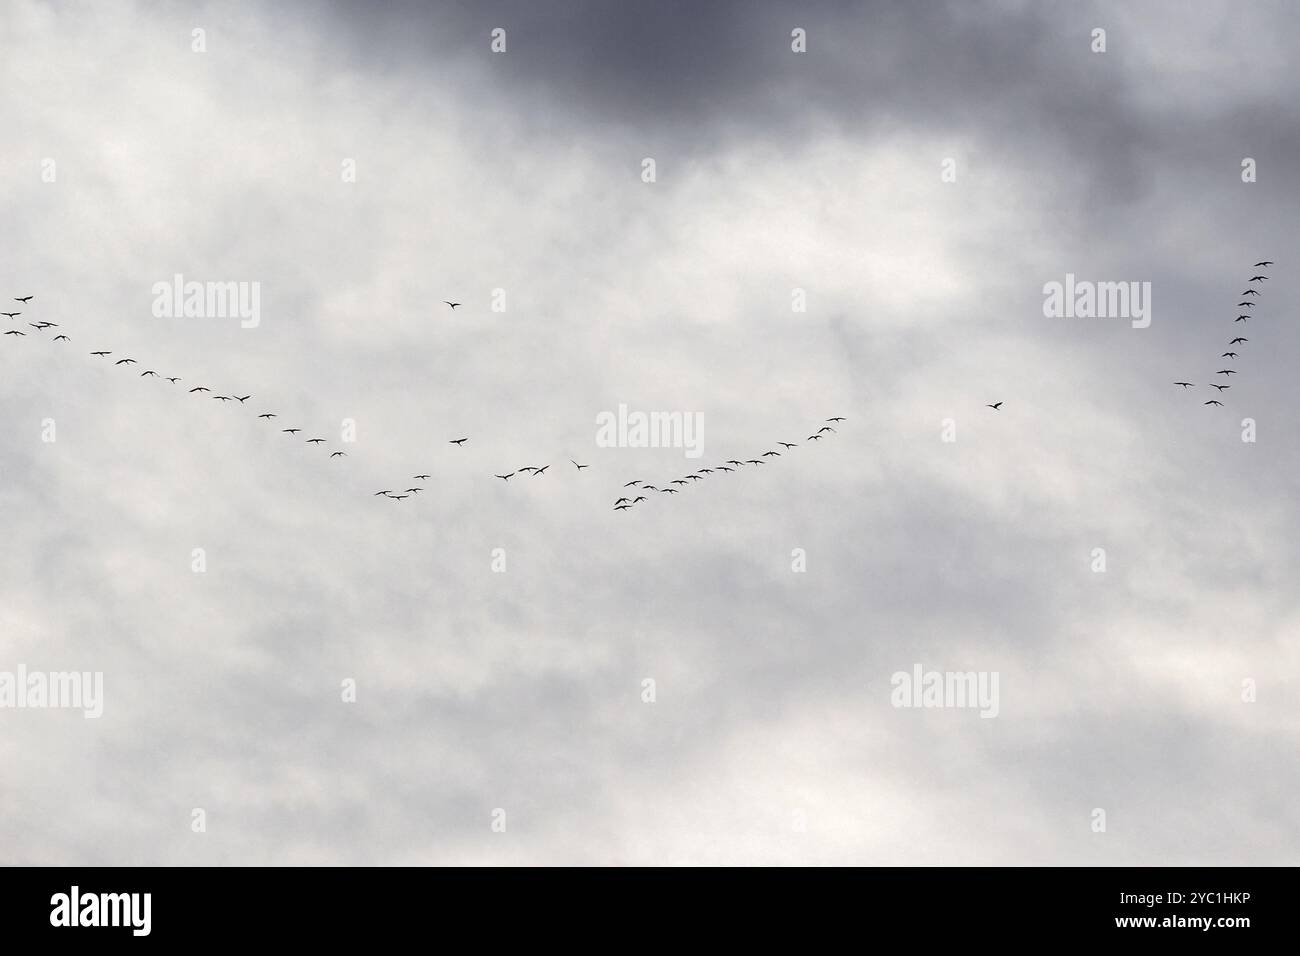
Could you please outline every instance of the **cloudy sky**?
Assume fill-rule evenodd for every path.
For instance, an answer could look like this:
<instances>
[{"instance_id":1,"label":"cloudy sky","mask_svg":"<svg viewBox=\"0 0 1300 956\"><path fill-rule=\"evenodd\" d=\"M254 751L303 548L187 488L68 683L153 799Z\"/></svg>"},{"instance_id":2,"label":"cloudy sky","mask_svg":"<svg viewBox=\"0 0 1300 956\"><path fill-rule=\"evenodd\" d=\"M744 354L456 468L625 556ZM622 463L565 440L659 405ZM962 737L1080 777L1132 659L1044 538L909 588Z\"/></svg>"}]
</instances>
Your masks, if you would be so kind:
<instances>
[{"instance_id":1,"label":"cloudy sky","mask_svg":"<svg viewBox=\"0 0 1300 956\"><path fill-rule=\"evenodd\" d=\"M108 4L12 2L1 5L0 297L35 296L0 342L0 670L103 672L103 712L0 708L0 864L1280 864L1300 857L1300 649L1296 358L1300 10L1287 3L682 3ZM1066 277L1151 284L1151 320L1045 317L1043 286ZM913 669L998 674L999 712L893 707L891 675ZM705 452L598 445L596 420L619 407L699 416ZM154 283L186 280L259 283L260 319L154 316ZM622 487L759 455L784 439L788 453L615 513ZM1276 259L1251 322L1232 322L1253 262ZM425 493L398 502L372 495L428 472ZM1221 407L1202 405L1226 361L1239 368ZM847 418L821 442L805 440L829 416ZM491 476L550 462L543 478ZM254 395L245 406L187 391ZM25 326L56 321L71 343Z\"/></svg>"}]
</instances>

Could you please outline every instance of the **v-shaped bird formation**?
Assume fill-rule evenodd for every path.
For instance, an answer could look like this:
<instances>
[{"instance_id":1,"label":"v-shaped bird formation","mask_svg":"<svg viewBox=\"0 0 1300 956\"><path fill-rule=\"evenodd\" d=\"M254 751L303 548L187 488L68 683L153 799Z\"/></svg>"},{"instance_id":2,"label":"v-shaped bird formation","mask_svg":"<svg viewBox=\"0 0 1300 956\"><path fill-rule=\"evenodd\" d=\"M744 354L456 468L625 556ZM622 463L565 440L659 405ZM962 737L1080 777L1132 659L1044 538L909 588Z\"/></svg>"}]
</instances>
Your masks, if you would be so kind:
<instances>
[{"instance_id":1,"label":"v-shaped bird formation","mask_svg":"<svg viewBox=\"0 0 1300 956\"><path fill-rule=\"evenodd\" d=\"M1203 406L1225 407L1222 399L1233 386L1232 376L1238 374L1238 369L1233 367L1240 354L1236 349L1248 343L1251 339L1241 334L1235 334L1228 342L1229 349L1219 356L1220 360L1227 359L1227 363L1218 362L1229 366L1218 370L1214 374L1223 378L1209 383L1207 387L1216 390L1214 397L1202 402ZM1258 316L1252 312L1242 312L1243 308L1251 311L1257 307L1262 296L1258 284L1268 281L1270 276L1257 270L1267 269L1275 264L1272 260L1261 260L1252 266L1253 273L1247 281L1247 288L1238 294L1241 300L1235 306L1238 312L1232 324L1247 323ZM1196 383L1185 381L1175 381L1174 385L1182 388L1184 392L1195 387Z\"/></svg>"}]
</instances>

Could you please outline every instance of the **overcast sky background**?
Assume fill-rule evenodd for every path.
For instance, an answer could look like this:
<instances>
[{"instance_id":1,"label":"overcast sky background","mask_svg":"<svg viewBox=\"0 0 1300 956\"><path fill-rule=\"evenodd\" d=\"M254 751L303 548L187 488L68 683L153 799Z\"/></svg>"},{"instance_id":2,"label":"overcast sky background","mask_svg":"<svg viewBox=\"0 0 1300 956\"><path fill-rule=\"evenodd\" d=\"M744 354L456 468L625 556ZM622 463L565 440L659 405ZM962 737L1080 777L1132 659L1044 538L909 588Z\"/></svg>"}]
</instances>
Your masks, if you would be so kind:
<instances>
[{"instance_id":1,"label":"overcast sky background","mask_svg":"<svg viewBox=\"0 0 1300 956\"><path fill-rule=\"evenodd\" d=\"M1287 3L606 3L324 4L39 4L0 5L0 297L35 295L21 319L57 321L74 341L0 336L0 669L104 671L104 714L0 709L0 863L32 864L1295 864L1300 848L1300 633L1296 410L1300 10ZM1000 716L892 708L889 676L913 667L1000 673ZM1042 285L1065 276L1153 283L1152 323L1043 317ZM174 276L261 283L261 323L152 317L152 285ZM619 407L702 414L704 450L596 448L596 416ZM621 486L760 454L779 440L802 442L782 458L614 513ZM1229 337L1248 335L1223 409L1201 405ZM1246 332L1233 305L1258 259L1277 260ZM337 460L253 417L265 410L350 454ZM400 503L371 496L427 470L429 491ZM255 397L241 409L184 392L196 384ZM86 354L102 347L141 361L131 372ZM832 415L849 419L825 442L802 440ZM550 462L544 479L491 475ZM792 28L808 30L808 53L790 52ZM1259 182L1241 182L1242 157L1258 160ZM1092 28L1107 29L1107 53L1091 52ZM357 442L338 444L345 418L357 421ZM1092 808L1106 809L1107 833L1090 831ZM658 182L641 182L642 158L656 159ZM194 807L208 812L207 833L190 832ZM358 681L357 703L340 702L343 679ZM507 30L507 52L488 49L494 27Z\"/></svg>"}]
</instances>

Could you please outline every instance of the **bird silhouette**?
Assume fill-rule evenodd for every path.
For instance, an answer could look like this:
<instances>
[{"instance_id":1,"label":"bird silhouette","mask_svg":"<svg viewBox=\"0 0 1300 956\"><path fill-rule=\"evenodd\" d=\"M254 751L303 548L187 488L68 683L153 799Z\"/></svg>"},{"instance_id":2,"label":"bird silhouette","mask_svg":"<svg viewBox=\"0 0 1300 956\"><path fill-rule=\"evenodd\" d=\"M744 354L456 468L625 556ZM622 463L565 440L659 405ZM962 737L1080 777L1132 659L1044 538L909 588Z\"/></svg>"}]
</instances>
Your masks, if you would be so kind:
<instances>
[{"instance_id":1,"label":"bird silhouette","mask_svg":"<svg viewBox=\"0 0 1300 956\"><path fill-rule=\"evenodd\" d=\"M1266 267L1270 266L1274 264L1272 261L1262 261L1254 264L1253 267Z\"/></svg>"},{"instance_id":2,"label":"bird silhouette","mask_svg":"<svg viewBox=\"0 0 1300 956\"><path fill-rule=\"evenodd\" d=\"M1203 403L1205 405L1215 405L1222 406L1222 402L1215 400L1210 400Z\"/></svg>"},{"instance_id":3,"label":"bird silhouette","mask_svg":"<svg viewBox=\"0 0 1300 956\"><path fill-rule=\"evenodd\" d=\"M639 480L634 480L627 483L622 487L629 487L637 485L641 480L637 479Z\"/></svg>"},{"instance_id":4,"label":"bird silhouette","mask_svg":"<svg viewBox=\"0 0 1300 956\"><path fill-rule=\"evenodd\" d=\"M509 478L513 476L516 473L512 472L505 475L496 475L494 476L508 482Z\"/></svg>"},{"instance_id":5,"label":"bird silhouette","mask_svg":"<svg viewBox=\"0 0 1300 956\"><path fill-rule=\"evenodd\" d=\"M418 487L413 487L405 490L407 494L417 494L423 491L425 489Z\"/></svg>"},{"instance_id":6,"label":"bird silhouette","mask_svg":"<svg viewBox=\"0 0 1300 956\"><path fill-rule=\"evenodd\" d=\"M586 464L580 464L570 458L571 463L573 463L578 471L590 467Z\"/></svg>"},{"instance_id":7,"label":"bird silhouette","mask_svg":"<svg viewBox=\"0 0 1300 956\"><path fill-rule=\"evenodd\" d=\"M180 377L168 377L166 380L173 384L181 381Z\"/></svg>"},{"instance_id":8,"label":"bird silhouette","mask_svg":"<svg viewBox=\"0 0 1300 956\"><path fill-rule=\"evenodd\" d=\"M315 438L311 439L305 441L308 443L324 443L327 439L319 438Z\"/></svg>"},{"instance_id":9,"label":"bird silhouette","mask_svg":"<svg viewBox=\"0 0 1300 956\"><path fill-rule=\"evenodd\" d=\"M773 451L770 451L762 454L764 457L771 456L776 456L780 457L781 453Z\"/></svg>"},{"instance_id":10,"label":"bird silhouette","mask_svg":"<svg viewBox=\"0 0 1300 956\"><path fill-rule=\"evenodd\" d=\"M431 478L431 475L427 474L422 474L420 475L413 476L413 480L427 480Z\"/></svg>"},{"instance_id":11,"label":"bird silhouette","mask_svg":"<svg viewBox=\"0 0 1300 956\"><path fill-rule=\"evenodd\" d=\"M729 473L734 472L735 469L730 467L724 466L718 466L718 470Z\"/></svg>"},{"instance_id":12,"label":"bird silhouette","mask_svg":"<svg viewBox=\"0 0 1300 956\"><path fill-rule=\"evenodd\" d=\"M679 493L677 489L673 489L669 488L670 489L661 489L661 493L675 494Z\"/></svg>"},{"instance_id":13,"label":"bird silhouette","mask_svg":"<svg viewBox=\"0 0 1300 956\"><path fill-rule=\"evenodd\" d=\"M743 462L736 460L728 460L726 464L737 466L743 465Z\"/></svg>"},{"instance_id":14,"label":"bird silhouette","mask_svg":"<svg viewBox=\"0 0 1300 956\"><path fill-rule=\"evenodd\" d=\"M7 335L13 335L24 336L27 334L21 331L15 330L10 330L3 333Z\"/></svg>"},{"instance_id":15,"label":"bird silhouette","mask_svg":"<svg viewBox=\"0 0 1300 956\"><path fill-rule=\"evenodd\" d=\"M1000 406L1004 403L1001 401L997 402L999 403L989 404L985 406L996 410L1000 410Z\"/></svg>"},{"instance_id":16,"label":"bird silhouette","mask_svg":"<svg viewBox=\"0 0 1300 956\"><path fill-rule=\"evenodd\" d=\"M1229 351L1229 352L1222 353L1221 357L1225 357L1236 358L1238 355L1238 353Z\"/></svg>"},{"instance_id":17,"label":"bird silhouette","mask_svg":"<svg viewBox=\"0 0 1300 956\"><path fill-rule=\"evenodd\" d=\"M115 365L132 364L136 364L136 360L129 358L119 360L114 363Z\"/></svg>"},{"instance_id":18,"label":"bird silhouette","mask_svg":"<svg viewBox=\"0 0 1300 956\"><path fill-rule=\"evenodd\" d=\"M756 465L762 465L766 463L764 461L758 460L748 460L748 463Z\"/></svg>"},{"instance_id":19,"label":"bird silhouette","mask_svg":"<svg viewBox=\"0 0 1300 956\"><path fill-rule=\"evenodd\" d=\"M1237 303L1237 307L1245 307L1252 308L1256 307L1256 303L1252 301L1244 301Z\"/></svg>"},{"instance_id":20,"label":"bird silhouette","mask_svg":"<svg viewBox=\"0 0 1300 956\"><path fill-rule=\"evenodd\" d=\"M1241 322L1249 320L1250 316L1246 314L1237 316L1234 322Z\"/></svg>"},{"instance_id":21,"label":"bird silhouette","mask_svg":"<svg viewBox=\"0 0 1300 956\"><path fill-rule=\"evenodd\" d=\"M1237 337L1232 339L1229 344L1234 344L1245 343L1249 341L1247 338L1241 337Z\"/></svg>"},{"instance_id":22,"label":"bird silhouette","mask_svg":"<svg viewBox=\"0 0 1300 956\"><path fill-rule=\"evenodd\" d=\"M62 334L54 337L53 341L70 341L70 338L66 334Z\"/></svg>"},{"instance_id":23,"label":"bird silhouette","mask_svg":"<svg viewBox=\"0 0 1300 956\"><path fill-rule=\"evenodd\" d=\"M12 319L19 316L24 313L18 312L3 312L5 313L0 313Z\"/></svg>"},{"instance_id":24,"label":"bird silhouette","mask_svg":"<svg viewBox=\"0 0 1300 956\"><path fill-rule=\"evenodd\" d=\"M1215 388L1221 392L1227 390L1232 386L1226 385L1220 385L1211 383L1211 387Z\"/></svg>"},{"instance_id":25,"label":"bird silhouette","mask_svg":"<svg viewBox=\"0 0 1300 956\"><path fill-rule=\"evenodd\" d=\"M626 510L630 509L631 505L629 504L620 505L616 506L613 510Z\"/></svg>"},{"instance_id":26,"label":"bird silhouette","mask_svg":"<svg viewBox=\"0 0 1300 956\"><path fill-rule=\"evenodd\" d=\"M382 495L386 496L392 494L391 490L383 490L375 493L373 496L378 496Z\"/></svg>"},{"instance_id":27,"label":"bird silhouette","mask_svg":"<svg viewBox=\"0 0 1300 956\"><path fill-rule=\"evenodd\" d=\"M30 295L25 297L16 297L15 300L25 304L35 297Z\"/></svg>"},{"instance_id":28,"label":"bird silhouette","mask_svg":"<svg viewBox=\"0 0 1300 956\"><path fill-rule=\"evenodd\" d=\"M333 458L334 457L346 456L346 453L342 451L333 451L329 457Z\"/></svg>"},{"instance_id":29,"label":"bird silhouette","mask_svg":"<svg viewBox=\"0 0 1300 956\"><path fill-rule=\"evenodd\" d=\"M777 443L788 449L793 447L797 447L797 443L779 442Z\"/></svg>"},{"instance_id":30,"label":"bird silhouette","mask_svg":"<svg viewBox=\"0 0 1300 956\"><path fill-rule=\"evenodd\" d=\"M156 372L152 370L147 370L141 373L141 377L145 377L150 376L158 377Z\"/></svg>"},{"instance_id":31,"label":"bird silhouette","mask_svg":"<svg viewBox=\"0 0 1300 956\"><path fill-rule=\"evenodd\" d=\"M215 395L211 397L215 400L228 401L232 400L232 398L228 396L220 395Z\"/></svg>"},{"instance_id":32,"label":"bird silhouette","mask_svg":"<svg viewBox=\"0 0 1300 956\"><path fill-rule=\"evenodd\" d=\"M828 422L840 422L846 420L845 418L841 417L833 417L825 420Z\"/></svg>"},{"instance_id":33,"label":"bird silhouette","mask_svg":"<svg viewBox=\"0 0 1300 956\"><path fill-rule=\"evenodd\" d=\"M831 426L827 425L819 429L818 432L820 433L828 431L836 432L836 429ZM999 406L1003 403L999 402L998 404ZM997 407L995 406L988 406L991 407Z\"/></svg>"},{"instance_id":34,"label":"bird silhouette","mask_svg":"<svg viewBox=\"0 0 1300 956\"><path fill-rule=\"evenodd\" d=\"M622 498L616 500L614 504L616 505L629 502L629 499L625 497L620 497Z\"/></svg>"},{"instance_id":35,"label":"bird silhouette","mask_svg":"<svg viewBox=\"0 0 1300 956\"><path fill-rule=\"evenodd\" d=\"M1193 383L1181 382L1176 382L1172 383L1179 386L1188 387L1193 387Z\"/></svg>"},{"instance_id":36,"label":"bird silhouette","mask_svg":"<svg viewBox=\"0 0 1300 956\"><path fill-rule=\"evenodd\" d=\"M407 493L402 495L390 495L389 497L395 500L403 500L409 496Z\"/></svg>"},{"instance_id":37,"label":"bird silhouette","mask_svg":"<svg viewBox=\"0 0 1300 956\"><path fill-rule=\"evenodd\" d=\"M688 483L683 479L678 479L670 482L672 484L684 485Z\"/></svg>"},{"instance_id":38,"label":"bird silhouette","mask_svg":"<svg viewBox=\"0 0 1300 956\"><path fill-rule=\"evenodd\" d=\"M1269 277L1262 275L1258 275L1251 277L1250 282L1267 281Z\"/></svg>"},{"instance_id":39,"label":"bird silhouette","mask_svg":"<svg viewBox=\"0 0 1300 956\"><path fill-rule=\"evenodd\" d=\"M1258 296L1261 294L1256 290L1250 289L1242 292L1241 295L1253 295Z\"/></svg>"},{"instance_id":40,"label":"bird silhouette","mask_svg":"<svg viewBox=\"0 0 1300 956\"><path fill-rule=\"evenodd\" d=\"M99 356L101 357L110 355L112 351L98 351L90 353L94 356Z\"/></svg>"},{"instance_id":41,"label":"bird silhouette","mask_svg":"<svg viewBox=\"0 0 1300 956\"><path fill-rule=\"evenodd\" d=\"M643 496L638 496L633 500L633 504L648 500Z\"/></svg>"},{"instance_id":42,"label":"bird silhouette","mask_svg":"<svg viewBox=\"0 0 1300 956\"><path fill-rule=\"evenodd\" d=\"M696 474L686 475L686 477L691 480L703 480L703 478Z\"/></svg>"},{"instance_id":43,"label":"bird silhouette","mask_svg":"<svg viewBox=\"0 0 1300 956\"><path fill-rule=\"evenodd\" d=\"M542 476L548 468L549 469L550 465L549 464L540 468L533 468L533 477Z\"/></svg>"},{"instance_id":44,"label":"bird silhouette","mask_svg":"<svg viewBox=\"0 0 1300 956\"><path fill-rule=\"evenodd\" d=\"M458 447L462 445L469 439L466 438L462 438L454 440L450 440L449 443L457 445Z\"/></svg>"},{"instance_id":45,"label":"bird silhouette","mask_svg":"<svg viewBox=\"0 0 1300 956\"><path fill-rule=\"evenodd\" d=\"M1229 375L1236 374L1236 370L1219 370L1216 374L1220 374Z\"/></svg>"},{"instance_id":46,"label":"bird silhouette","mask_svg":"<svg viewBox=\"0 0 1300 956\"><path fill-rule=\"evenodd\" d=\"M298 433L303 429L297 428L287 428L282 430L282 432L291 434L292 435Z\"/></svg>"},{"instance_id":47,"label":"bird silhouette","mask_svg":"<svg viewBox=\"0 0 1300 956\"><path fill-rule=\"evenodd\" d=\"M820 440L825 436L818 434L814 435L810 435L806 440Z\"/></svg>"},{"instance_id":48,"label":"bird silhouette","mask_svg":"<svg viewBox=\"0 0 1300 956\"><path fill-rule=\"evenodd\" d=\"M262 413L257 416L260 419L270 419L278 417L275 413Z\"/></svg>"},{"instance_id":49,"label":"bird silhouette","mask_svg":"<svg viewBox=\"0 0 1300 956\"><path fill-rule=\"evenodd\" d=\"M463 304L459 302L452 302L447 300L443 300L445 304L450 305L448 306L453 310Z\"/></svg>"},{"instance_id":50,"label":"bird silhouette","mask_svg":"<svg viewBox=\"0 0 1300 956\"><path fill-rule=\"evenodd\" d=\"M647 484L642 486L642 490L661 491L657 487L652 485Z\"/></svg>"}]
</instances>

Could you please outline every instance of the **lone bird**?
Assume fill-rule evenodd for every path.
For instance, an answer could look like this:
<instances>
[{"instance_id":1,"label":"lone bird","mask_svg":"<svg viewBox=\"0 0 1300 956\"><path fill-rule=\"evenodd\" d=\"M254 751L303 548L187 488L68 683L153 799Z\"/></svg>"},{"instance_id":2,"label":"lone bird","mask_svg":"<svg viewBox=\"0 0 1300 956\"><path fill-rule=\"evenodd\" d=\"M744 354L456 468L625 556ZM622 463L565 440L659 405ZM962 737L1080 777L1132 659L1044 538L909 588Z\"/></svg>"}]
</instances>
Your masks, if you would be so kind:
<instances>
[{"instance_id":1,"label":"lone bird","mask_svg":"<svg viewBox=\"0 0 1300 956\"><path fill-rule=\"evenodd\" d=\"M1217 374L1222 374L1227 375L1236 374L1236 370L1219 370Z\"/></svg>"},{"instance_id":2,"label":"lone bird","mask_svg":"<svg viewBox=\"0 0 1300 956\"><path fill-rule=\"evenodd\" d=\"M1000 410L1000 406L1004 403L1001 401L997 402L999 403L989 404L985 406L996 410Z\"/></svg>"},{"instance_id":3,"label":"lone bird","mask_svg":"<svg viewBox=\"0 0 1300 956\"><path fill-rule=\"evenodd\" d=\"M1229 352L1222 353L1221 357L1229 357L1235 359L1238 355L1238 353L1229 351Z\"/></svg>"},{"instance_id":4,"label":"lone bird","mask_svg":"<svg viewBox=\"0 0 1300 956\"><path fill-rule=\"evenodd\" d=\"M333 458L334 457L346 456L346 453L342 451L334 451L329 457Z\"/></svg>"},{"instance_id":5,"label":"lone bird","mask_svg":"<svg viewBox=\"0 0 1300 956\"><path fill-rule=\"evenodd\" d=\"M292 434L296 434L302 430L299 428L287 428L282 430L282 432Z\"/></svg>"},{"instance_id":6,"label":"lone bird","mask_svg":"<svg viewBox=\"0 0 1300 956\"><path fill-rule=\"evenodd\" d=\"M15 301L19 301L21 303L26 303L30 301L34 296L30 295L25 297L15 297Z\"/></svg>"},{"instance_id":7,"label":"lone bird","mask_svg":"<svg viewBox=\"0 0 1300 956\"><path fill-rule=\"evenodd\" d=\"M450 440L449 443L457 445L458 447L462 445L469 439L466 438L462 438L454 440Z\"/></svg>"},{"instance_id":8,"label":"lone bird","mask_svg":"<svg viewBox=\"0 0 1300 956\"><path fill-rule=\"evenodd\" d=\"M1217 400L1210 400L1203 403L1205 405L1215 405L1222 406L1223 403Z\"/></svg>"},{"instance_id":9,"label":"lone bird","mask_svg":"<svg viewBox=\"0 0 1300 956\"><path fill-rule=\"evenodd\" d=\"M826 420L828 422L840 422L846 420L845 418L841 417L833 417Z\"/></svg>"},{"instance_id":10,"label":"lone bird","mask_svg":"<svg viewBox=\"0 0 1300 956\"><path fill-rule=\"evenodd\" d=\"M263 413L256 416L260 419L271 419L277 417L277 415L273 413Z\"/></svg>"},{"instance_id":11,"label":"lone bird","mask_svg":"<svg viewBox=\"0 0 1300 956\"><path fill-rule=\"evenodd\" d=\"M1249 341L1247 338L1241 337L1237 337L1230 341L1230 345L1234 344L1245 343Z\"/></svg>"},{"instance_id":12,"label":"lone bird","mask_svg":"<svg viewBox=\"0 0 1300 956\"><path fill-rule=\"evenodd\" d=\"M580 464L575 461L571 459L571 461L579 471L586 468L590 466L586 464Z\"/></svg>"},{"instance_id":13,"label":"lone bird","mask_svg":"<svg viewBox=\"0 0 1300 956\"><path fill-rule=\"evenodd\" d=\"M1172 383L1179 386L1183 386L1184 388L1189 387L1193 387L1193 383L1181 382L1176 382Z\"/></svg>"},{"instance_id":14,"label":"lone bird","mask_svg":"<svg viewBox=\"0 0 1300 956\"><path fill-rule=\"evenodd\" d=\"M445 304L449 305L450 308L454 311L455 308L460 306L463 303L456 302L452 302L447 300L443 300Z\"/></svg>"},{"instance_id":15,"label":"lone bird","mask_svg":"<svg viewBox=\"0 0 1300 956\"><path fill-rule=\"evenodd\" d=\"M1253 267L1266 267L1270 266L1274 264L1272 261L1263 261L1255 263Z\"/></svg>"},{"instance_id":16,"label":"lone bird","mask_svg":"<svg viewBox=\"0 0 1300 956\"><path fill-rule=\"evenodd\" d=\"M413 480L427 480L431 478L431 475L427 474L423 474L421 475L413 476Z\"/></svg>"},{"instance_id":17,"label":"lone bird","mask_svg":"<svg viewBox=\"0 0 1300 956\"><path fill-rule=\"evenodd\" d=\"M112 351L98 351L90 353L94 356L101 356L101 357L110 355Z\"/></svg>"},{"instance_id":18,"label":"lone bird","mask_svg":"<svg viewBox=\"0 0 1300 956\"><path fill-rule=\"evenodd\" d=\"M173 384L181 381L180 377L168 377L166 380Z\"/></svg>"}]
</instances>

